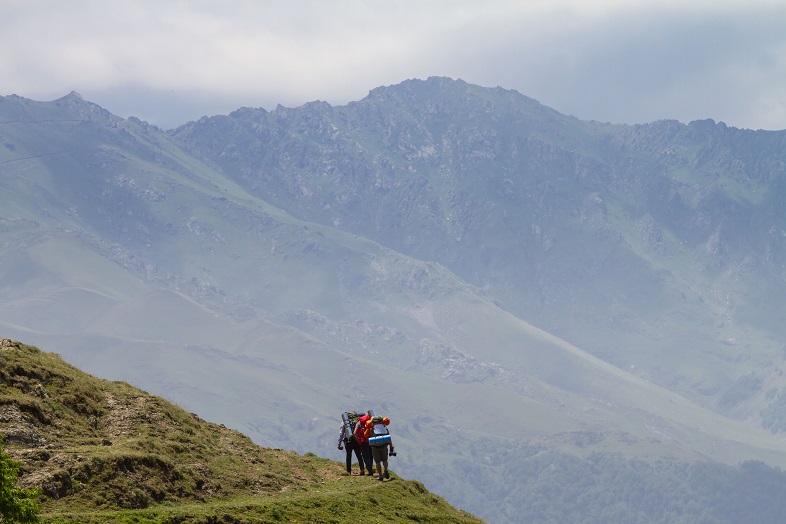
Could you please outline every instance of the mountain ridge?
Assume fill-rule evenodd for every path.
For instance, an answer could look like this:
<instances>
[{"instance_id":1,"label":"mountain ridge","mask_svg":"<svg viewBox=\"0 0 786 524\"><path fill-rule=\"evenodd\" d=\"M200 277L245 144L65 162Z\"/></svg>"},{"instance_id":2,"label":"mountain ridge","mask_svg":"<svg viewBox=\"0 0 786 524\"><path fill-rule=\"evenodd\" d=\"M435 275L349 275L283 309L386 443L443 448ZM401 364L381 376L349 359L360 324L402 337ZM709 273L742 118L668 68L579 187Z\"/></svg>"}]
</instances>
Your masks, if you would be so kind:
<instances>
[{"instance_id":1,"label":"mountain ridge","mask_svg":"<svg viewBox=\"0 0 786 524\"><path fill-rule=\"evenodd\" d=\"M622 367L633 365L645 376L717 410L718 396L731 385L726 369L707 384L680 386L681 376L660 377L660 362L630 362L622 348L631 345L646 347L647 358L689 342L711 357L731 353L728 341L749 337L772 357L779 352L777 320L753 327L761 333L745 334L727 322L726 336L688 335L669 310L681 301L698 324L708 324L724 307L747 323L771 317L771 309L755 305L772 301L759 280L768 279L774 297L783 285L783 268L775 262L784 249L781 237L761 232L783 230L784 220L777 203L778 184L782 184L784 133L736 130L710 120L681 124L671 120L638 126L585 123L547 109L515 92L483 88L440 77L376 89L369 97L346 106L308 105L286 111L286 119L267 113L234 113L184 125L171 133L202 157L214 162L247 189L303 217L359 234L416 258L440 262L466 281L486 290L508 310ZM746 295L746 289L725 284L726 290L696 287L706 273L737 272L760 297L728 306L716 294ZM680 332L680 338L664 342L658 332ZM200 128L211 142L200 141Z\"/></svg>"},{"instance_id":2,"label":"mountain ridge","mask_svg":"<svg viewBox=\"0 0 786 524\"><path fill-rule=\"evenodd\" d=\"M515 521L516 504L527 504L533 494L513 493L493 473L502 467L485 449L520 449L521 455L499 452L537 480L545 473L535 466L548 459L580 472L596 453L703 464L706 459L732 465L753 459L781 466L783 444L770 431L781 423L782 358L774 334L740 325L725 296L743 297L732 265L691 258L694 248L737 256L722 227L709 243L712 217L734 204L721 193L708 199L698 182L724 152L689 157L677 147L670 164L685 169L674 188L645 149L664 150L627 127L579 122L513 92L435 78L384 88L360 102L336 108L322 102L271 111L242 109L227 117L208 117L168 133L131 118L41 125L32 134L21 125L0 122L0 183L11 204L0 216L1 243L0 288L10 300L0 306L0 324L8 335L56 349L88 372L137 383L265 442L303 452L333 455L338 412L358 403L377 405L395 417L402 442L396 470L418 478L456 505L498 522ZM597 332L583 343L548 328L556 322L570 336L601 317L619 325L614 344ZM715 132L723 126L700 123L684 126L666 122L658 135L665 145L676 143L668 134ZM668 224L691 219L683 209L702 204L692 237L676 236ZM539 291L525 294L536 322L510 306L523 284ZM509 270L521 271L520 283L501 290L499 283ZM54 163L34 156L37 151L64 151ZM41 115L53 108L24 102L27 111ZM624 197L651 194L652 208ZM737 263L742 276L751 275L751 263ZM669 335L691 341L669 348ZM705 334L726 342L707 344ZM770 262L781 247L772 243ZM494 432L504 419L505 435Z\"/></svg>"}]
</instances>

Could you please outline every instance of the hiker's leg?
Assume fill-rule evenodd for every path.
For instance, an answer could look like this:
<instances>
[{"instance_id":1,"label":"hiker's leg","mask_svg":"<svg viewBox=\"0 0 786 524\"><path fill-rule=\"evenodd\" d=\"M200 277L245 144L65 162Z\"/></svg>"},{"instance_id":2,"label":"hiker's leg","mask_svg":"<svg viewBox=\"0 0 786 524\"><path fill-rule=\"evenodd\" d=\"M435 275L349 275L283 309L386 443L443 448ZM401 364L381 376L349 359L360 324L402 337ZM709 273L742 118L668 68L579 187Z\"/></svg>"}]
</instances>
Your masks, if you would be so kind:
<instances>
[{"instance_id":1,"label":"hiker's leg","mask_svg":"<svg viewBox=\"0 0 786 524\"><path fill-rule=\"evenodd\" d=\"M367 470L369 474L373 474L373 463L371 447L366 443L362 448L362 452Z\"/></svg>"},{"instance_id":2,"label":"hiker's leg","mask_svg":"<svg viewBox=\"0 0 786 524\"><path fill-rule=\"evenodd\" d=\"M381 463L380 448L376 447L372 447L372 453L376 467L377 475L380 476L382 475Z\"/></svg>"},{"instance_id":3,"label":"hiker's leg","mask_svg":"<svg viewBox=\"0 0 786 524\"><path fill-rule=\"evenodd\" d=\"M354 449L355 456L356 456L361 476L364 472L364 463L362 454L362 450L360 445L357 445Z\"/></svg>"},{"instance_id":4,"label":"hiker's leg","mask_svg":"<svg viewBox=\"0 0 786 524\"><path fill-rule=\"evenodd\" d=\"M388 448L383 446L380 450L380 461L384 467L384 471L380 475L380 481L382 477L389 478L388 467Z\"/></svg>"},{"instance_id":5,"label":"hiker's leg","mask_svg":"<svg viewBox=\"0 0 786 524\"><path fill-rule=\"evenodd\" d=\"M346 467L347 473L351 474L351 466L352 454L352 450L349 444L347 444L346 446L345 444L346 454Z\"/></svg>"}]
</instances>

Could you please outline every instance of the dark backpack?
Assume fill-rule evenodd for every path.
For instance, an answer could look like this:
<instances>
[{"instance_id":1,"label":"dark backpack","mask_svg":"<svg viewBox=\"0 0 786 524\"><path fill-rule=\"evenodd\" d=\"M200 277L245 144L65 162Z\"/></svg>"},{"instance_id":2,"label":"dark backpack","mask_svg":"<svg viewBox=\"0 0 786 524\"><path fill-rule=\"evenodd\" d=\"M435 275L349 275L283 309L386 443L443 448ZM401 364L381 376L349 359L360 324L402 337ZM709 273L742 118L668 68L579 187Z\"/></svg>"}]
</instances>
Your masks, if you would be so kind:
<instances>
[{"instance_id":1,"label":"dark backpack","mask_svg":"<svg viewBox=\"0 0 786 524\"><path fill-rule=\"evenodd\" d=\"M353 442L352 443L357 442L354 432L356 426L358 421L358 413L354 411L349 412L345 412L342 416L342 421L344 422L345 428L344 439L345 443Z\"/></svg>"}]
</instances>

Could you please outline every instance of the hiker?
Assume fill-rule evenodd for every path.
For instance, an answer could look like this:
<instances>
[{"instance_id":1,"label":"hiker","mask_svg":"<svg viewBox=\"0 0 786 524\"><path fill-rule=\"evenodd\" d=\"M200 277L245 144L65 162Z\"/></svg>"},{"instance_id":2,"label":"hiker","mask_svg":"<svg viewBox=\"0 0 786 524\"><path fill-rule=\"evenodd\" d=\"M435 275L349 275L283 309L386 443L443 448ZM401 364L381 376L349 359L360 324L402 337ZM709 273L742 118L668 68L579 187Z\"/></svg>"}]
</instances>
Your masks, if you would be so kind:
<instances>
[{"instance_id":1,"label":"hiker","mask_svg":"<svg viewBox=\"0 0 786 524\"><path fill-rule=\"evenodd\" d=\"M347 434L346 424L342 423L340 430L338 441L338 450L346 449L346 469L348 474L351 475L352 452L354 452L360 466L360 474L364 476L362 455L357 441L351 433Z\"/></svg>"},{"instance_id":2,"label":"hiker","mask_svg":"<svg viewBox=\"0 0 786 524\"><path fill-rule=\"evenodd\" d=\"M368 442L368 437L371 432L366 430L366 423L371 419L370 415L366 414L361 416L360 416L354 430L354 434L362 459L359 458L359 463L361 471L360 475L364 475L364 463L365 465L369 476L373 476L373 471L372 452Z\"/></svg>"},{"instance_id":3,"label":"hiker","mask_svg":"<svg viewBox=\"0 0 786 524\"><path fill-rule=\"evenodd\" d=\"M388 470L388 458L389 454L395 456L395 452L389 432L387 428L390 422L388 417L374 416L365 423L366 427L371 430L369 440L373 459L376 465L376 470L379 482L390 478Z\"/></svg>"}]
</instances>

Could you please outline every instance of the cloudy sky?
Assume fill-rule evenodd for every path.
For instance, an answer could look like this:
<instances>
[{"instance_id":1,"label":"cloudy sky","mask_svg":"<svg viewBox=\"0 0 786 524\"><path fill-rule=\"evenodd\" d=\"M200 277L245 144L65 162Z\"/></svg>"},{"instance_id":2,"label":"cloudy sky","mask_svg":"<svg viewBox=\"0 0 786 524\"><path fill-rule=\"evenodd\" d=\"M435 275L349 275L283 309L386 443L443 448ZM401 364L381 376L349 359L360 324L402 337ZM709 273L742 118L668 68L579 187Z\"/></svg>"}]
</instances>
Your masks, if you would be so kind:
<instances>
[{"instance_id":1,"label":"cloudy sky","mask_svg":"<svg viewBox=\"0 0 786 524\"><path fill-rule=\"evenodd\" d=\"M1 0L0 5L0 95L16 94L36 100L53 100L73 90L121 117L135 116L167 129L205 115L224 114L243 106L274 108L279 104L292 108L317 99L339 106L362 98L373 88L415 78L446 76L484 86L514 89L558 111L588 120L634 124L663 119L692 120L710 118L738 128L786 130L786 0L200 0Z\"/></svg>"}]
</instances>

